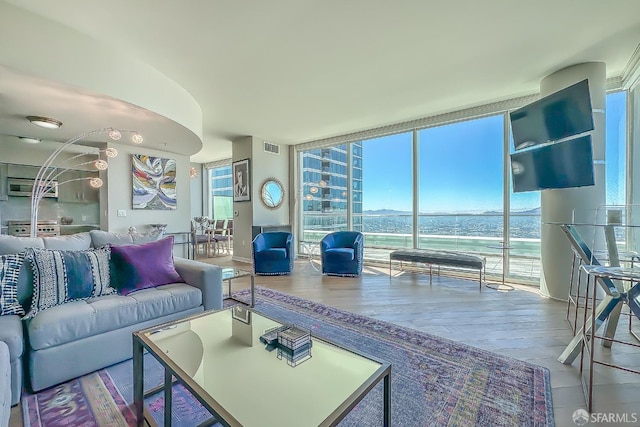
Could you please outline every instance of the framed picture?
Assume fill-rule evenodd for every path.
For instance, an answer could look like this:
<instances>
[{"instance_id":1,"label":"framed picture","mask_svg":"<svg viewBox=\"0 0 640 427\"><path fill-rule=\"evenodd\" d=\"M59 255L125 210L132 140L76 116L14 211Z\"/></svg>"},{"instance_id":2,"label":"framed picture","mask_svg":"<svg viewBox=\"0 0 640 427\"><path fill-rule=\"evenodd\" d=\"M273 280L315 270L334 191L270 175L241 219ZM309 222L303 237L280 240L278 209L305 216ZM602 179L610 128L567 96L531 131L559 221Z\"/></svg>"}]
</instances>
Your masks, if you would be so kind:
<instances>
[{"instance_id":1,"label":"framed picture","mask_svg":"<svg viewBox=\"0 0 640 427\"><path fill-rule=\"evenodd\" d=\"M232 163L233 185L233 202L247 201L251 201L250 180L249 158L238 161Z\"/></svg>"},{"instance_id":2,"label":"framed picture","mask_svg":"<svg viewBox=\"0 0 640 427\"><path fill-rule=\"evenodd\" d=\"M162 210L176 210L177 206L176 193L176 160L150 156L139 154L132 154L132 181L133 209Z\"/></svg>"},{"instance_id":3,"label":"framed picture","mask_svg":"<svg viewBox=\"0 0 640 427\"><path fill-rule=\"evenodd\" d=\"M251 313L247 308L237 305L239 306L235 306L232 310L232 318L240 321L246 324L251 324Z\"/></svg>"}]
</instances>

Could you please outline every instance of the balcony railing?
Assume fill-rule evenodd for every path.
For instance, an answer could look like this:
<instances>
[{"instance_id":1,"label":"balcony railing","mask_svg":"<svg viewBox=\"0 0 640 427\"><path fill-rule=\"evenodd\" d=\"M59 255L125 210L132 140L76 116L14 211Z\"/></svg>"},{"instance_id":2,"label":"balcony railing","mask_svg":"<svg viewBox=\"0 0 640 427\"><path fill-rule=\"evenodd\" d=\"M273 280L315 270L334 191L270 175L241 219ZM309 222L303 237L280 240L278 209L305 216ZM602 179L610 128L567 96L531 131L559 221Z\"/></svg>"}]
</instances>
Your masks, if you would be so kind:
<instances>
[{"instance_id":1,"label":"balcony railing","mask_svg":"<svg viewBox=\"0 0 640 427\"><path fill-rule=\"evenodd\" d=\"M510 250L503 251L490 248L505 240L502 236L503 230L503 217L501 213L477 215L464 214L458 215L419 215L420 224L418 238L418 248L459 251L487 257L486 270L489 276L502 276L503 254L508 261L507 277L526 283L538 284L540 275L540 216L515 214L511 215L511 236L508 241ZM390 252L395 249L413 247L413 216L404 214L362 215L353 216L353 229L363 232L365 236L365 259L371 261L388 262ZM318 241L329 232L348 229L346 213L304 213L302 241Z\"/></svg>"}]
</instances>

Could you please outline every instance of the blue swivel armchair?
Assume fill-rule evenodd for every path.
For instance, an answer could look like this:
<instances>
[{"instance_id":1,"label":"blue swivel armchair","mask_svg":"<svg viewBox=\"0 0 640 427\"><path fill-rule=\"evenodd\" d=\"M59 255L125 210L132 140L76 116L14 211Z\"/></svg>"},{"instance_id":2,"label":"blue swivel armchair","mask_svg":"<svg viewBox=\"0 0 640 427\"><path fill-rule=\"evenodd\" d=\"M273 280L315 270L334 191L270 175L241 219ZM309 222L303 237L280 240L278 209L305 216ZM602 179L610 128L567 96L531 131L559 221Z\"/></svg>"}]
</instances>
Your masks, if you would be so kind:
<instances>
[{"instance_id":1,"label":"blue swivel armchair","mask_svg":"<svg viewBox=\"0 0 640 427\"><path fill-rule=\"evenodd\" d=\"M254 270L255 274L260 275L285 275L291 273L294 263L293 235L288 232L265 232L257 235L252 243Z\"/></svg>"},{"instance_id":2,"label":"blue swivel armchair","mask_svg":"<svg viewBox=\"0 0 640 427\"><path fill-rule=\"evenodd\" d=\"M362 233L353 231L338 231L326 235L321 241L321 249L322 273L327 275L344 276L360 276L363 266L363 237Z\"/></svg>"}]
</instances>

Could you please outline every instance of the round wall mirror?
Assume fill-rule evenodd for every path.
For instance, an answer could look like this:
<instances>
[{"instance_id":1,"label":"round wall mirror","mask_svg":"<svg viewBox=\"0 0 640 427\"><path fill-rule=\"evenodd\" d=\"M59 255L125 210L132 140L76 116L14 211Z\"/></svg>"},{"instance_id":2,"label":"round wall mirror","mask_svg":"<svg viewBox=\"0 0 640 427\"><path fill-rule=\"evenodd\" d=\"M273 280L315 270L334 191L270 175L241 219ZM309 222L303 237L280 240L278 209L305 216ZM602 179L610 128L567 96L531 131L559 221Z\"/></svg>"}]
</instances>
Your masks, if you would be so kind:
<instances>
[{"instance_id":1,"label":"round wall mirror","mask_svg":"<svg viewBox=\"0 0 640 427\"><path fill-rule=\"evenodd\" d=\"M285 194L283 185L280 181L274 178L267 178L262 185L260 195L263 204L268 208L272 209L276 209L280 207L283 203Z\"/></svg>"}]
</instances>

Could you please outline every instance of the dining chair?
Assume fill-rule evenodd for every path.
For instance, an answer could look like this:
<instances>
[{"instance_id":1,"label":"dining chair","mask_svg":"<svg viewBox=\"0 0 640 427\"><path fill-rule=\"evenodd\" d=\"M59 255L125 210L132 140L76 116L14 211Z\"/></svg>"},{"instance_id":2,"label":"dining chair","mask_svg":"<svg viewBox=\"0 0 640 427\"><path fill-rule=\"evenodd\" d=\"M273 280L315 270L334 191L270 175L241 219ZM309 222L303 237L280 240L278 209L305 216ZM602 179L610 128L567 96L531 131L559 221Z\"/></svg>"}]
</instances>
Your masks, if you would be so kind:
<instances>
[{"instance_id":1,"label":"dining chair","mask_svg":"<svg viewBox=\"0 0 640 427\"><path fill-rule=\"evenodd\" d=\"M209 235L206 231L206 226L203 221L199 221L195 220L191 220L191 241L193 246L194 260L196 257L196 255L200 253L200 249L204 253L208 254L209 250L210 240Z\"/></svg>"},{"instance_id":2,"label":"dining chair","mask_svg":"<svg viewBox=\"0 0 640 427\"><path fill-rule=\"evenodd\" d=\"M231 254L231 249L233 238L233 219L228 219L223 229L221 234L216 234L216 243L218 246L218 251L224 247L227 254Z\"/></svg>"},{"instance_id":3,"label":"dining chair","mask_svg":"<svg viewBox=\"0 0 640 427\"><path fill-rule=\"evenodd\" d=\"M227 240L225 236L225 226L226 220L222 219L216 219L210 221L209 230L208 230L210 246L214 249L214 254L220 254L221 245Z\"/></svg>"}]
</instances>

